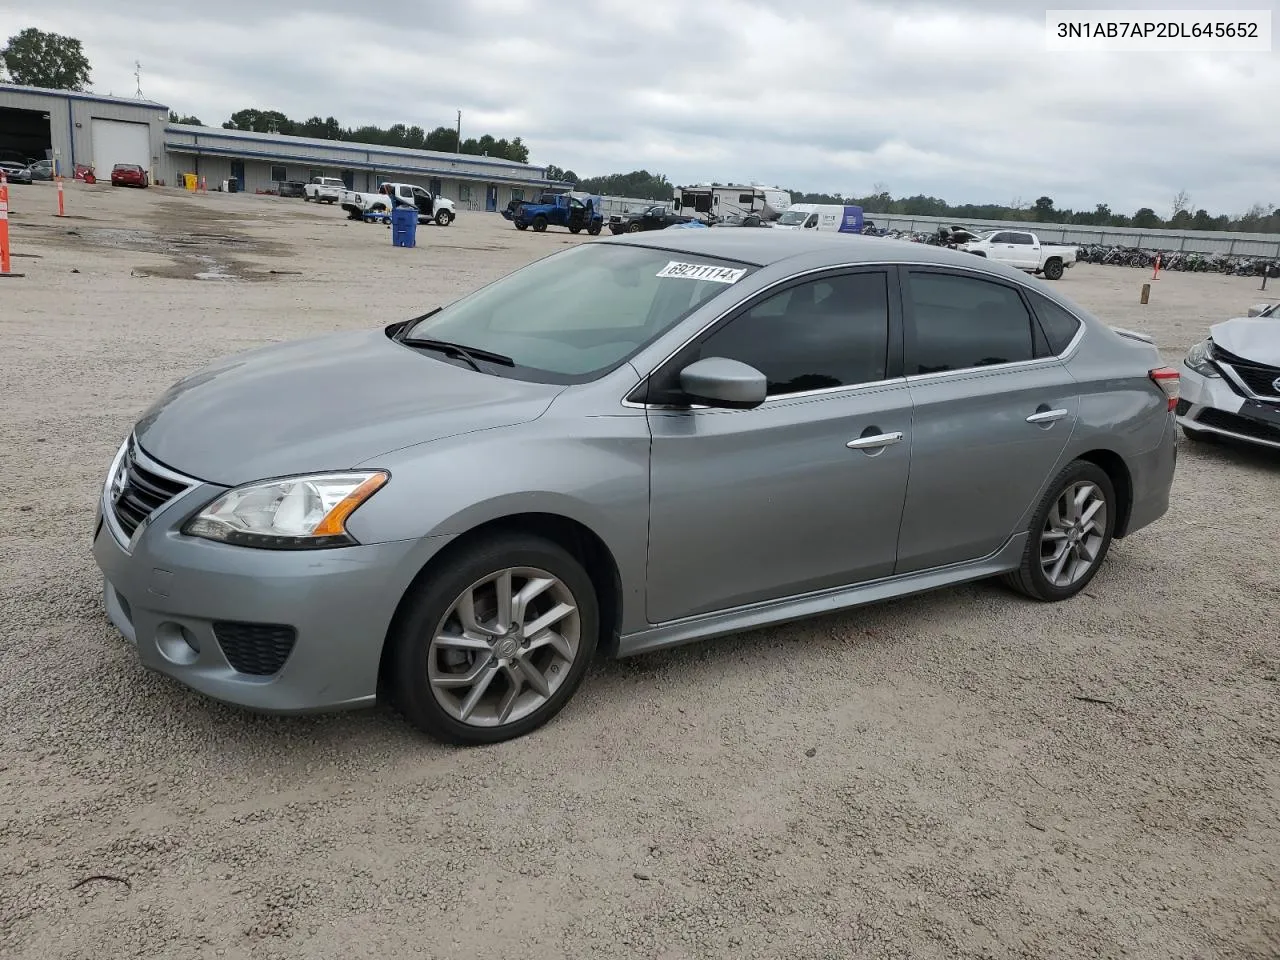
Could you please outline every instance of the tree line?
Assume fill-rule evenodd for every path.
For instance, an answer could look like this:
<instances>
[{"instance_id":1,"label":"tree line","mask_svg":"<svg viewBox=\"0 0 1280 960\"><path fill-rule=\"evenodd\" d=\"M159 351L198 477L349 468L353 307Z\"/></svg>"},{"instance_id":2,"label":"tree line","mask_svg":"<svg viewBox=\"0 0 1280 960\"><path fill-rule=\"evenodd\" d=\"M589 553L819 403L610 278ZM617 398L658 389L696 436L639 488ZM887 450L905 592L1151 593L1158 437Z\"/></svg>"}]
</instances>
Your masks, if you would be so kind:
<instances>
[{"instance_id":1,"label":"tree line","mask_svg":"<svg viewBox=\"0 0 1280 960\"><path fill-rule=\"evenodd\" d=\"M315 116L303 121L295 120L278 111L248 108L233 112L222 128L332 140L366 143L393 147L488 156L528 164L529 148L520 138L496 138L491 134L459 140L457 129L440 126L428 132L421 126L400 123L384 128L374 125L345 127L336 118Z\"/></svg>"}]
</instances>

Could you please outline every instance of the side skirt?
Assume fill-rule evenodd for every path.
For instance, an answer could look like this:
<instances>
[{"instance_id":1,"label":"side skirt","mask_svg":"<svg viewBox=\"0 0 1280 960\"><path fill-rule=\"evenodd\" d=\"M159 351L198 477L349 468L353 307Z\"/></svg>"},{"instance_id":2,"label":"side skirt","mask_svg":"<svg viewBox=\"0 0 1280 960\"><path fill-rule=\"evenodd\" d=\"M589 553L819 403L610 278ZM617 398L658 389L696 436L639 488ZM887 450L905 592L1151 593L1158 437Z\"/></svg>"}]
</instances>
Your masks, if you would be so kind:
<instances>
[{"instance_id":1,"label":"side skirt","mask_svg":"<svg viewBox=\"0 0 1280 960\"><path fill-rule=\"evenodd\" d=\"M1029 534L1023 532L1014 536L995 552L985 558L780 600L769 601L665 623L623 636L619 640L617 657L622 658L726 635L837 612L863 605L995 576L1016 569L1021 561Z\"/></svg>"}]
</instances>

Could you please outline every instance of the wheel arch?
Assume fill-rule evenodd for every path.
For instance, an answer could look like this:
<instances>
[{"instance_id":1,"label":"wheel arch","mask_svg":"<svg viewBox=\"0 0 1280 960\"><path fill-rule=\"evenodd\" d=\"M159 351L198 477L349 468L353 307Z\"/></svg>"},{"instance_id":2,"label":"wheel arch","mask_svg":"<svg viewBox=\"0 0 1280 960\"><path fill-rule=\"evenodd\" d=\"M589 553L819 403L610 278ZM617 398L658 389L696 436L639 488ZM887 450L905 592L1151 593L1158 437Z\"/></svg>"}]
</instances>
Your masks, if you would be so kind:
<instances>
[{"instance_id":1,"label":"wheel arch","mask_svg":"<svg viewBox=\"0 0 1280 960\"><path fill-rule=\"evenodd\" d=\"M599 609L601 632L598 651L609 657L615 656L622 625L623 595L620 570L614 554L602 538L583 522L560 513L531 511L503 515L479 523L457 536L446 546L430 558L411 580L398 601L383 641L378 670L379 690L385 689L393 657L391 641L408 606L409 598L417 588L437 570L451 562L453 557L479 540L489 536L520 533L542 537L569 551L583 566L595 588Z\"/></svg>"},{"instance_id":2,"label":"wheel arch","mask_svg":"<svg viewBox=\"0 0 1280 960\"><path fill-rule=\"evenodd\" d=\"M1127 534L1133 505L1133 483L1130 471L1123 458L1111 449L1097 448L1078 454L1076 458L1096 465L1108 475L1117 498L1116 517L1113 533L1114 539L1121 539Z\"/></svg>"}]
</instances>

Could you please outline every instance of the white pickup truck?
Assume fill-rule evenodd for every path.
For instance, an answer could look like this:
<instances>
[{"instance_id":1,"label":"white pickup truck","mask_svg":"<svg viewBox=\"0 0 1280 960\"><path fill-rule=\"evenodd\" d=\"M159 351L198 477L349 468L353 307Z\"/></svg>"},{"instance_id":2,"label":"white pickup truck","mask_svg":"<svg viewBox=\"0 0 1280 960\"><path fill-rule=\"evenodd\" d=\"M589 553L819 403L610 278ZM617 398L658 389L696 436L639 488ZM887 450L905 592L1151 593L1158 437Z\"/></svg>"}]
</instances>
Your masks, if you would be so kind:
<instances>
[{"instance_id":1,"label":"white pickup truck","mask_svg":"<svg viewBox=\"0 0 1280 960\"><path fill-rule=\"evenodd\" d=\"M448 226L456 217L455 207L452 201L434 194L420 186L403 183L384 183L373 193L343 190L339 198L340 207L348 213L350 219L361 219L365 213L378 212L390 212L393 206L412 206L417 208L419 223L434 222L441 226Z\"/></svg>"},{"instance_id":2,"label":"white pickup truck","mask_svg":"<svg viewBox=\"0 0 1280 960\"><path fill-rule=\"evenodd\" d=\"M1065 269L1075 265L1077 253L1076 246L1042 243L1036 233L1002 229L991 232L962 244L957 248L1031 273L1042 274L1048 280L1060 280Z\"/></svg>"},{"instance_id":3,"label":"white pickup truck","mask_svg":"<svg viewBox=\"0 0 1280 960\"><path fill-rule=\"evenodd\" d=\"M341 178L315 177L304 186L304 201L335 203L339 201L341 193L345 190L345 183Z\"/></svg>"}]
</instances>

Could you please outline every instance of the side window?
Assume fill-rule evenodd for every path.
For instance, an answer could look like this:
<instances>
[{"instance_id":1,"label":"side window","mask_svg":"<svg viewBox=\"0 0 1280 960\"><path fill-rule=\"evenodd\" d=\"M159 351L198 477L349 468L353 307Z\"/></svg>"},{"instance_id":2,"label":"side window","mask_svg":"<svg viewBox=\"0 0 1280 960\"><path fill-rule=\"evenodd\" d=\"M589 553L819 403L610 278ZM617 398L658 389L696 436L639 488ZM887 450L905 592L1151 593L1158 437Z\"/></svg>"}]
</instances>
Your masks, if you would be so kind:
<instances>
[{"instance_id":1,"label":"side window","mask_svg":"<svg viewBox=\"0 0 1280 960\"><path fill-rule=\"evenodd\" d=\"M1081 327L1081 321L1062 307L1040 294L1029 293L1033 309L1049 348L1049 355L1056 356L1064 352Z\"/></svg>"},{"instance_id":2,"label":"side window","mask_svg":"<svg viewBox=\"0 0 1280 960\"><path fill-rule=\"evenodd\" d=\"M800 284L768 297L714 332L682 366L700 357L725 357L746 363L766 374L769 396L874 382L886 378L889 319L886 273L870 272L827 278Z\"/></svg>"},{"instance_id":3,"label":"side window","mask_svg":"<svg viewBox=\"0 0 1280 960\"><path fill-rule=\"evenodd\" d=\"M287 181L287 172L285 166L273 165L271 168L271 175L270 179L273 181Z\"/></svg>"},{"instance_id":4,"label":"side window","mask_svg":"<svg viewBox=\"0 0 1280 960\"><path fill-rule=\"evenodd\" d=\"M1031 318L1018 292L1011 287L970 276L911 271L906 291L913 313L911 348L908 354L908 375L926 374L1031 360L1034 356Z\"/></svg>"},{"instance_id":5,"label":"side window","mask_svg":"<svg viewBox=\"0 0 1280 960\"><path fill-rule=\"evenodd\" d=\"M1017 245L1032 246L1033 242L1030 234L1022 233L1013 233L1008 235L1010 238L1009 242Z\"/></svg>"},{"instance_id":6,"label":"side window","mask_svg":"<svg viewBox=\"0 0 1280 960\"><path fill-rule=\"evenodd\" d=\"M991 238L990 242L994 244L999 243L1001 244L1012 243L1011 234L1007 233L998 233Z\"/></svg>"}]
</instances>

